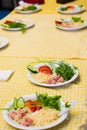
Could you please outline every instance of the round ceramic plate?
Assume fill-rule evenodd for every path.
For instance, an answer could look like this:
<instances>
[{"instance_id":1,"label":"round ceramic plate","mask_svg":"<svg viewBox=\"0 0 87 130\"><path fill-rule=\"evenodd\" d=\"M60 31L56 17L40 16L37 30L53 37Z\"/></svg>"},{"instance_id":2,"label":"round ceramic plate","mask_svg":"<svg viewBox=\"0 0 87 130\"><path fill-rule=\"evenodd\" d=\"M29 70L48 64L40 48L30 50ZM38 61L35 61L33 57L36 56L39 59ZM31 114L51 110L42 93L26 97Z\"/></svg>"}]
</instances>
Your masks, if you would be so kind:
<instances>
[{"instance_id":1,"label":"round ceramic plate","mask_svg":"<svg viewBox=\"0 0 87 130\"><path fill-rule=\"evenodd\" d=\"M76 27L64 27L60 25L55 24L57 25L55 26L59 29L69 31L75 31L83 29L83 28L87 27L87 21L84 21L81 27L80 25L79 27L78 23ZM67 21L67 22L72 20L70 19L66 19L63 21ZM62 21L60 20L59 20L60 22Z\"/></svg>"},{"instance_id":2,"label":"round ceramic plate","mask_svg":"<svg viewBox=\"0 0 87 130\"><path fill-rule=\"evenodd\" d=\"M7 45L9 41L5 38L4 37L0 37L0 48L2 48Z\"/></svg>"},{"instance_id":3,"label":"round ceramic plate","mask_svg":"<svg viewBox=\"0 0 87 130\"><path fill-rule=\"evenodd\" d=\"M55 126L59 124L64 121L67 117L68 115L68 111L63 114L54 122L50 124L43 126L37 127L39 126L32 126L26 127L21 125L17 123L8 116L8 110L3 110L3 116L5 121L10 125L18 129L25 130L42 130L50 128ZM24 100L35 99L36 99L36 94L30 94L32 95L27 95L23 96ZM10 107L13 103L13 99L11 102L7 103L8 104L4 107L6 108ZM66 109L65 110L67 109L64 107L63 106L62 110Z\"/></svg>"},{"instance_id":4,"label":"round ceramic plate","mask_svg":"<svg viewBox=\"0 0 87 130\"><path fill-rule=\"evenodd\" d=\"M16 20L16 21L26 25L25 28L27 29L33 26L34 26L35 23L33 23L35 22L29 19L25 20L27 19L22 19L20 20ZM4 27L2 22L1 26L3 30L4 29L10 31L20 31L22 29L20 28L12 28Z\"/></svg>"},{"instance_id":5,"label":"round ceramic plate","mask_svg":"<svg viewBox=\"0 0 87 130\"><path fill-rule=\"evenodd\" d=\"M78 76L78 70L73 68L75 73L73 77L69 80L64 82L63 83L59 82L55 84L48 84L42 83L35 81L32 77L32 72L28 70L28 79L33 83L40 86L48 87L52 87L55 88L53 87L63 86L70 83L75 80ZM43 64L38 64L34 67L37 68L40 66L45 65ZM73 67L73 66L72 65L72 67Z\"/></svg>"},{"instance_id":6,"label":"round ceramic plate","mask_svg":"<svg viewBox=\"0 0 87 130\"><path fill-rule=\"evenodd\" d=\"M80 7L79 5L64 5L66 6L61 6L57 8L57 11L64 14L74 14L79 13L85 11L85 10L84 6ZM71 6L75 7L71 10L70 9L68 10L64 10L63 12L62 8L66 8Z\"/></svg>"},{"instance_id":7,"label":"round ceramic plate","mask_svg":"<svg viewBox=\"0 0 87 130\"><path fill-rule=\"evenodd\" d=\"M33 10L29 11L31 10L26 11L22 11L22 8L25 6L19 6L15 8L15 12L25 14L33 13L37 12L41 10L41 6L37 4L34 5L38 8L35 10ZM32 5L30 4L26 6Z\"/></svg>"}]
</instances>

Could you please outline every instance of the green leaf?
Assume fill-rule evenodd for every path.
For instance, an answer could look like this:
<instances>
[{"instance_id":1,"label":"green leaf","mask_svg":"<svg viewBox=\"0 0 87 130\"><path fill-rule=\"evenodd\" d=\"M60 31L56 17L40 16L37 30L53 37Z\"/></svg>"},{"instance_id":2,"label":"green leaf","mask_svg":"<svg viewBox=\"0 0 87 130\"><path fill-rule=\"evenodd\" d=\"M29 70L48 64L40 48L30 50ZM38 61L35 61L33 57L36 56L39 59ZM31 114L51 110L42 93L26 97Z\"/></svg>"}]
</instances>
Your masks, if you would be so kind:
<instances>
[{"instance_id":1,"label":"green leaf","mask_svg":"<svg viewBox=\"0 0 87 130\"><path fill-rule=\"evenodd\" d=\"M61 110L61 106L60 102L61 96L60 95L52 96L48 96L48 94L40 94L36 96L38 97L37 98L40 102L42 106L42 107L46 107L53 108L59 111Z\"/></svg>"},{"instance_id":2,"label":"green leaf","mask_svg":"<svg viewBox=\"0 0 87 130\"><path fill-rule=\"evenodd\" d=\"M81 8L84 6L82 4L78 6Z\"/></svg>"},{"instance_id":3,"label":"green leaf","mask_svg":"<svg viewBox=\"0 0 87 130\"><path fill-rule=\"evenodd\" d=\"M66 108L70 108L71 105L67 102L66 101L65 106Z\"/></svg>"},{"instance_id":4,"label":"green leaf","mask_svg":"<svg viewBox=\"0 0 87 130\"><path fill-rule=\"evenodd\" d=\"M82 22L84 21L80 18L82 17L72 17L72 20L75 22Z\"/></svg>"},{"instance_id":5,"label":"green leaf","mask_svg":"<svg viewBox=\"0 0 87 130\"><path fill-rule=\"evenodd\" d=\"M62 11L66 11L67 9L67 7L61 7L60 10Z\"/></svg>"},{"instance_id":6,"label":"green leaf","mask_svg":"<svg viewBox=\"0 0 87 130\"><path fill-rule=\"evenodd\" d=\"M61 76L65 79L63 80L67 80L66 81L70 79L74 76L75 72L74 71L71 67L72 66L68 66L70 65L63 62L61 62L58 67L57 66L55 70L56 74L60 74L60 76Z\"/></svg>"}]
</instances>

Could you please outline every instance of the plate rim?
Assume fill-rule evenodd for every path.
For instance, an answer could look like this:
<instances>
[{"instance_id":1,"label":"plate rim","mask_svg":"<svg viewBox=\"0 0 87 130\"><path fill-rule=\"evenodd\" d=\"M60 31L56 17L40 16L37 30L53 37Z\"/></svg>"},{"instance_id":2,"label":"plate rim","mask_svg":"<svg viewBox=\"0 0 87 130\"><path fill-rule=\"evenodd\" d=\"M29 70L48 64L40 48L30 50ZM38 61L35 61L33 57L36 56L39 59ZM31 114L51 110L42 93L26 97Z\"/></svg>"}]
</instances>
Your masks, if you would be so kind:
<instances>
[{"instance_id":1,"label":"plate rim","mask_svg":"<svg viewBox=\"0 0 87 130\"><path fill-rule=\"evenodd\" d=\"M85 19L84 22L83 26L79 27L71 28L67 28L60 26L56 25L57 28L62 30L69 31L75 31L80 30L87 27L87 21ZM71 18L67 19L63 19L66 20L71 20ZM61 21L61 20L62 19L58 20Z\"/></svg>"},{"instance_id":2,"label":"plate rim","mask_svg":"<svg viewBox=\"0 0 87 130\"><path fill-rule=\"evenodd\" d=\"M28 20L30 23L30 25L23 23L25 22L18 21L21 23L25 24L27 26L25 28L27 29L35 25L35 22L33 20L29 19ZM20 28L8 28L1 25L1 28L5 30L12 31L20 31L22 29ZM14 20L17 21L19 20ZM21 18L21 20L22 20L22 19ZM6 21L6 20L5 19L5 21ZM4 23L4 22L3 21L3 23Z\"/></svg>"},{"instance_id":3,"label":"plate rim","mask_svg":"<svg viewBox=\"0 0 87 130\"><path fill-rule=\"evenodd\" d=\"M15 6L15 10L14 8L15 12L23 14L29 14L37 12L41 10L42 8L40 5L36 4L34 5L38 8L36 10L32 11L23 11L16 9L19 7L23 7L21 5L16 7ZM27 5L31 5L33 4L29 4Z\"/></svg>"},{"instance_id":4,"label":"plate rim","mask_svg":"<svg viewBox=\"0 0 87 130\"><path fill-rule=\"evenodd\" d=\"M3 110L3 114L2 112L4 120L10 125L14 127L15 128L17 128L23 130L32 130L30 129L35 130L43 130L54 127L54 126L58 125L64 121L67 117L68 115L68 111L65 113L55 121L52 123L48 125L37 127L38 126L34 127L35 126L31 127L33 126L26 127L19 124L18 124L14 121L8 117L8 110ZM25 100L34 99L36 99L36 94L30 94L22 96ZM5 107L6 108L10 106L13 102L13 100L12 100L6 104Z\"/></svg>"},{"instance_id":5,"label":"plate rim","mask_svg":"<svg viewBox=\"0 0 87 130\"><path fill-rule=\"evenodd\" d=\"M78 77L79 73L78 74L78 69L75 69L75 73L76 72L73 77L69 80L64 82L64 83L50 84L46 84L40 83L34 80L31 76L32 72L31 72L28 70L27 74L29 81L37 85L45 87L51 87L49 88L53 87L52 88L63 86L68 84L72 82ZM72 65L71 63L70 65Z\"/></svg>"},{"instance_id":6,"label":"plate rim","mask_svg":"<svg viewBox=\"0 0 87 130\"><path fill-rule=\"evenodd\" d=\"M62 5L64 6L57 7L56 11L57 9L57 12L59 12L63 14L75 14L80 13L84 11L85 11L85 7L84 6L81 8L80 9L79 5ZM79 8L79 10L75 11L61 11L60 8L63 7L67 7L68 6L74 6L75 8Z\"/></svg>"}]
</instances>

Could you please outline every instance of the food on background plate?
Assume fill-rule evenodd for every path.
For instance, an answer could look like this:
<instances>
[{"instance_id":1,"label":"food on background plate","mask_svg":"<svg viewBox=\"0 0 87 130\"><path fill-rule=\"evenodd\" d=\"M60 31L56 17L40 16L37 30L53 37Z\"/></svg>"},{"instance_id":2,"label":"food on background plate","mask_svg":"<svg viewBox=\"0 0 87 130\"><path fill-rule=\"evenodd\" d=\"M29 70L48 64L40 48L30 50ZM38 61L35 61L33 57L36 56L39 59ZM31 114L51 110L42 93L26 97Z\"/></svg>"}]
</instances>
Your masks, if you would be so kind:
<instances>
[{"instance_id":1,"label":"food on background plate","mask_svg":"<svg viewBox=\"0 0 87 130\"><path fill-rule=\"evenodd\" d=\"M74 14L79 13L84 11L85 9L83 5L64 5L66 6L61 6L57 8L57 11L61 13L68 14Z\"/></svg>"},{"instance_id":2,"label":"food on background plate","mask_svg":"<svg viewBox=\"0 0 87 130\"><path fill-rule=\"evenodd\" d=\"M70 11L74 10L75 7L72 5L73 6L69 5L65 7L61 7L60 10L63 11Z\"/></svg>"},{"instance_id":3,"label":"food on background plate","mask_svg":"<svg viewBox=\"0 0 87 130\"><path fill-rule=\"evenodd\" d=\"M26 24L23 23L19 21L15 21L7 20L5 22L1 24L2 27L9 28L20 28L23 33L26 31Z\"/></svg>"},{"instance_id":4,"label":"food on background plate","mask_svg":"<svg viewBox=\"0 0 87 130\"><path fill-rule=\"evenodd\" d=\"M55 22L56 26L62 27L65 28L75 28L82 27L84 24L84 19L83 21L81 17L71 17L71 19L66 19L56 20Z\"/></svg>"},{"instance_id":5,"label":"food on background plate","mask_svg":"<svg viewBox=\"0 0 87 130\"><path fill-rule=\"evenodd\" d=\"M31 77L37 82L44 84L56 84L61 83L61 84L72 79L72 78L77 72L77 68L72 65L69 64L64 62L65 61L49 61L47 62L42 62L42 64L38 64L38 63L35 65L28 65L27 68L31 74Z\"/></svg>"},{"instance_id":6,"label":"food on background plate","mask_svg":"<svg viewBox=\"0 0 87 130\"><path fill-rule=\"evenodd\" d=\"M61 100L61 96L60 95L50 96L46 93L44 94L36 94L34 99L30 98L32 99L30 99L27 94L27 100L25 95L25 97L21 97L17 98L15 96L14 100L13 100L8 108L7 107L3 108L3 111L7 111L7 115L10 119L18 124L29 128L29 126L44 126L52 123L59 119L59 115L62 110L68 109L70 108L70 104L68 102L64 102Z\"/></svg>"},{"instance_id":7,"label":"food on background plate","mask_svg":"<svg viewBox=\"0 0 87 130\"><path fill-rule=\"evenodd\" d=\"M21 6L23 7L19 10L24 11L31 11L32 10L33 11L37 9L37 7L33 4L29 5Z\"/></svg>"},{"instance_id":8,"label":"food on background plate","mask_svg":"<svg viewBox=\"0 0 87 130\"><path fill-rule=\"evenodd\" d=\"M41 6L37 4L25 4L27 5L17 6L15 9L15 11L19 13L26 13L24 14L29 13L33 13L41 10Z\"/></svg>"}]
</instances>

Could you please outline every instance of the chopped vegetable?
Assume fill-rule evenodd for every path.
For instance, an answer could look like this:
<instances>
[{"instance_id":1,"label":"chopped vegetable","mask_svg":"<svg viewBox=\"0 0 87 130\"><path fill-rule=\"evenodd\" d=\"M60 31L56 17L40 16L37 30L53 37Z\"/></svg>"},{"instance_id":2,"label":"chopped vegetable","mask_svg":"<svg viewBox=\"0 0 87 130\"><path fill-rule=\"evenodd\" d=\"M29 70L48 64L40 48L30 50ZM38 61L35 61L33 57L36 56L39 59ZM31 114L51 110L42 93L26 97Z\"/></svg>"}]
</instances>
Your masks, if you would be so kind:
<instances>
[{"instance_id":1,"label":"chopped vegetable","mask_svg":"<svg viewBox=\"0 0 87 130\"><path fill-rule=\"evenodd\" d=\"M70 65L63 62L61 62L58 67L57 66L55 70L56 74L60 74L60 76L61 76L65 79L63 80L67 80L66 81L70 79L74 76L75 72L74 71L71 67L72 66L68 66Z\"/></svg>"},{"instance_id":2,"label":"chopped vegetable","mask_svg":"<svg viewBox=\"0 0 87 130\"><path fill-rule=\"evenodd\" d=\"M22 23L14 21L7 21L9 20L5 21L2 25L1 23L1 26L9 28L21 28L21 31L24 33L26 30L26 25Z\"/></svg>"},{"instance_id":3,"label":"chopped vegetable","mask_svg":"<svg viewBox=\"0 0 87 130\"><path fill-rule=\"evenodd\" d=\"M61 7L61 9L59 10L63 11L67 11L67 7Z\"/></svg>"},{"instance_id":4,"label":"chopped vegetable","mask_svg":"<svg viewBox=\"0 0 87 130\"><path fill-rule=\"evenodd\" d=\"M24 108L24 101L23 97L19 97L16 103L18 108Z\"/></svg>"},{"instance_id":5,"label":"chopped vegetable","mask_svg":"<svg viewBox=\"0 0 87 130\"><path fill-rule=\"evenodd\" d=\"M25 104L24 105L29 108L32 112L39 111L42 107L39 101L37 100L29 100L25 101Z\"/></svg>"},{"instance_id":6,"label":"chopped vegetable","mask_svg":"<svg viewBox=\"0 0 87 130\"><path fill-rule=\"evenodd\" d=\"M28 71L29 70L33 73L38 73L38 71L33 67L35 66L29 65L27 67Z\"/></svg>"},{"instance_id":7,"label":"chopped vegetable","mask_svg":"<svg viewBox=\"0 0 87 130\"><path fill-rule=\"evenodd\" d=\"M60 21L55 21L55 23L61 25L63 23Z\"/></svg>"},{"instance_id":8,"label":"chopped vegetable","mask_svg":"<svg viewBox=\"0 0 87 130\"><path fill-rule=\"evenodd\" d=\"M30 10L36 10L38 8L34 5L28 5L30 6L26 6L21 10L26 11L30 11L28 10L32 11Z\"/></svg>"},{"instance_id":9,"label":"chopped vegetable","mask_svg":"<svg viewBox=\"0 0 87 130\"><path fill-rule=\"evenodd\" d=\"M82 4L78 6L81 8L84 6Z\"/></svg>"},{"instance_id":10,"label":"chopped vegetable","mask_svg":"<svg viewBox=\"0 0 87 130\"><path fill-rule=\"evenodd\" d=\"M72 20L75 22L82 22L84 21L80 18L82 17L72 17Z\"/></svg>"},{"instance_id":11,"label":"chopped vegetable","mask_svg":"<svg viewBox=\"0 0 87 130\"><path fill-rule=\"evenodd\" d=\"M13 103L13 108L16 109L18 108L17 103L18 100L15 96Z\"/></svg>"},{"instance_id":12,"label":"chopped vegetable","mask_svg":"<svg viewBox=\"0 0 87 130\"><path fill-rule=\"evenodd\" d=\"M52 74L52 71L50 67L48 66L44 66L46 65L39 67L38 71L42 73L48 74Z\"/></svg>"},{"instance_id":13,"label":"chopped vegetable","mask_svg":"<svg viewBox=\"0 0 87 130\"><path fill-rule=\"evenodd\" d=\"M61 95L50 96L49 97L47 93L43 94L36 94L37 98L34 100L29 100L25 101L23 97L15 98L17 97L14 98L13 103L9 108L5 108L1 109L0 110L9 110L16 109L20 108L21 109L25 107L29 108L31 111L32 112L38 111L44 107L48 107L54 109L58 110L56 111L61 111L62 106L61 103ZM67 102L63 104L63 107L69 108L70 106L71 105Z\"/></svg>"},{"instance_id":14,"label":"chopped vegetable","mask_svg":"<svg viewBox=\"0 0 87 130\"><path fill-rule=\"evenodd\" d=\"M67 11L69 9L74 9L74 6L68 6L64 7L61 7L60 10L63 11Z\"/></svg>"},{"instance_id":15,"label":"chopped vegetable","mask_svg":"<svg viewBox=\"0 0 87 130\"><path fill-rule=\"evenodd\" d=\"M58 95L51 97L53 96L48 96L48 94L40 94L36 96L38 97L37 98L40 102L43 108L44 107L48 107L53 108L59 111L61 110L61 106L60 101L61 96L59 95L58 97Z\"/></svg>"},{"instance_id":16,"label":"chopped vegetable","mask_svg":"<svg viewBox=\"0 0 87 130\"><path fill-rule=\"evenodd\" d=\"M65 107L69 108L71 106L67 101L65 104Z\"/></svg>"},{"instance_id":17,"label":"chopped vegetable","mask_svg":"<svg viewBox=\"0 0 87 130\"><path fill-rule=\"evenodd\" d=\"M74 9L74 6L67 6L68 9Z\"/></svg>"}]
</instances>

